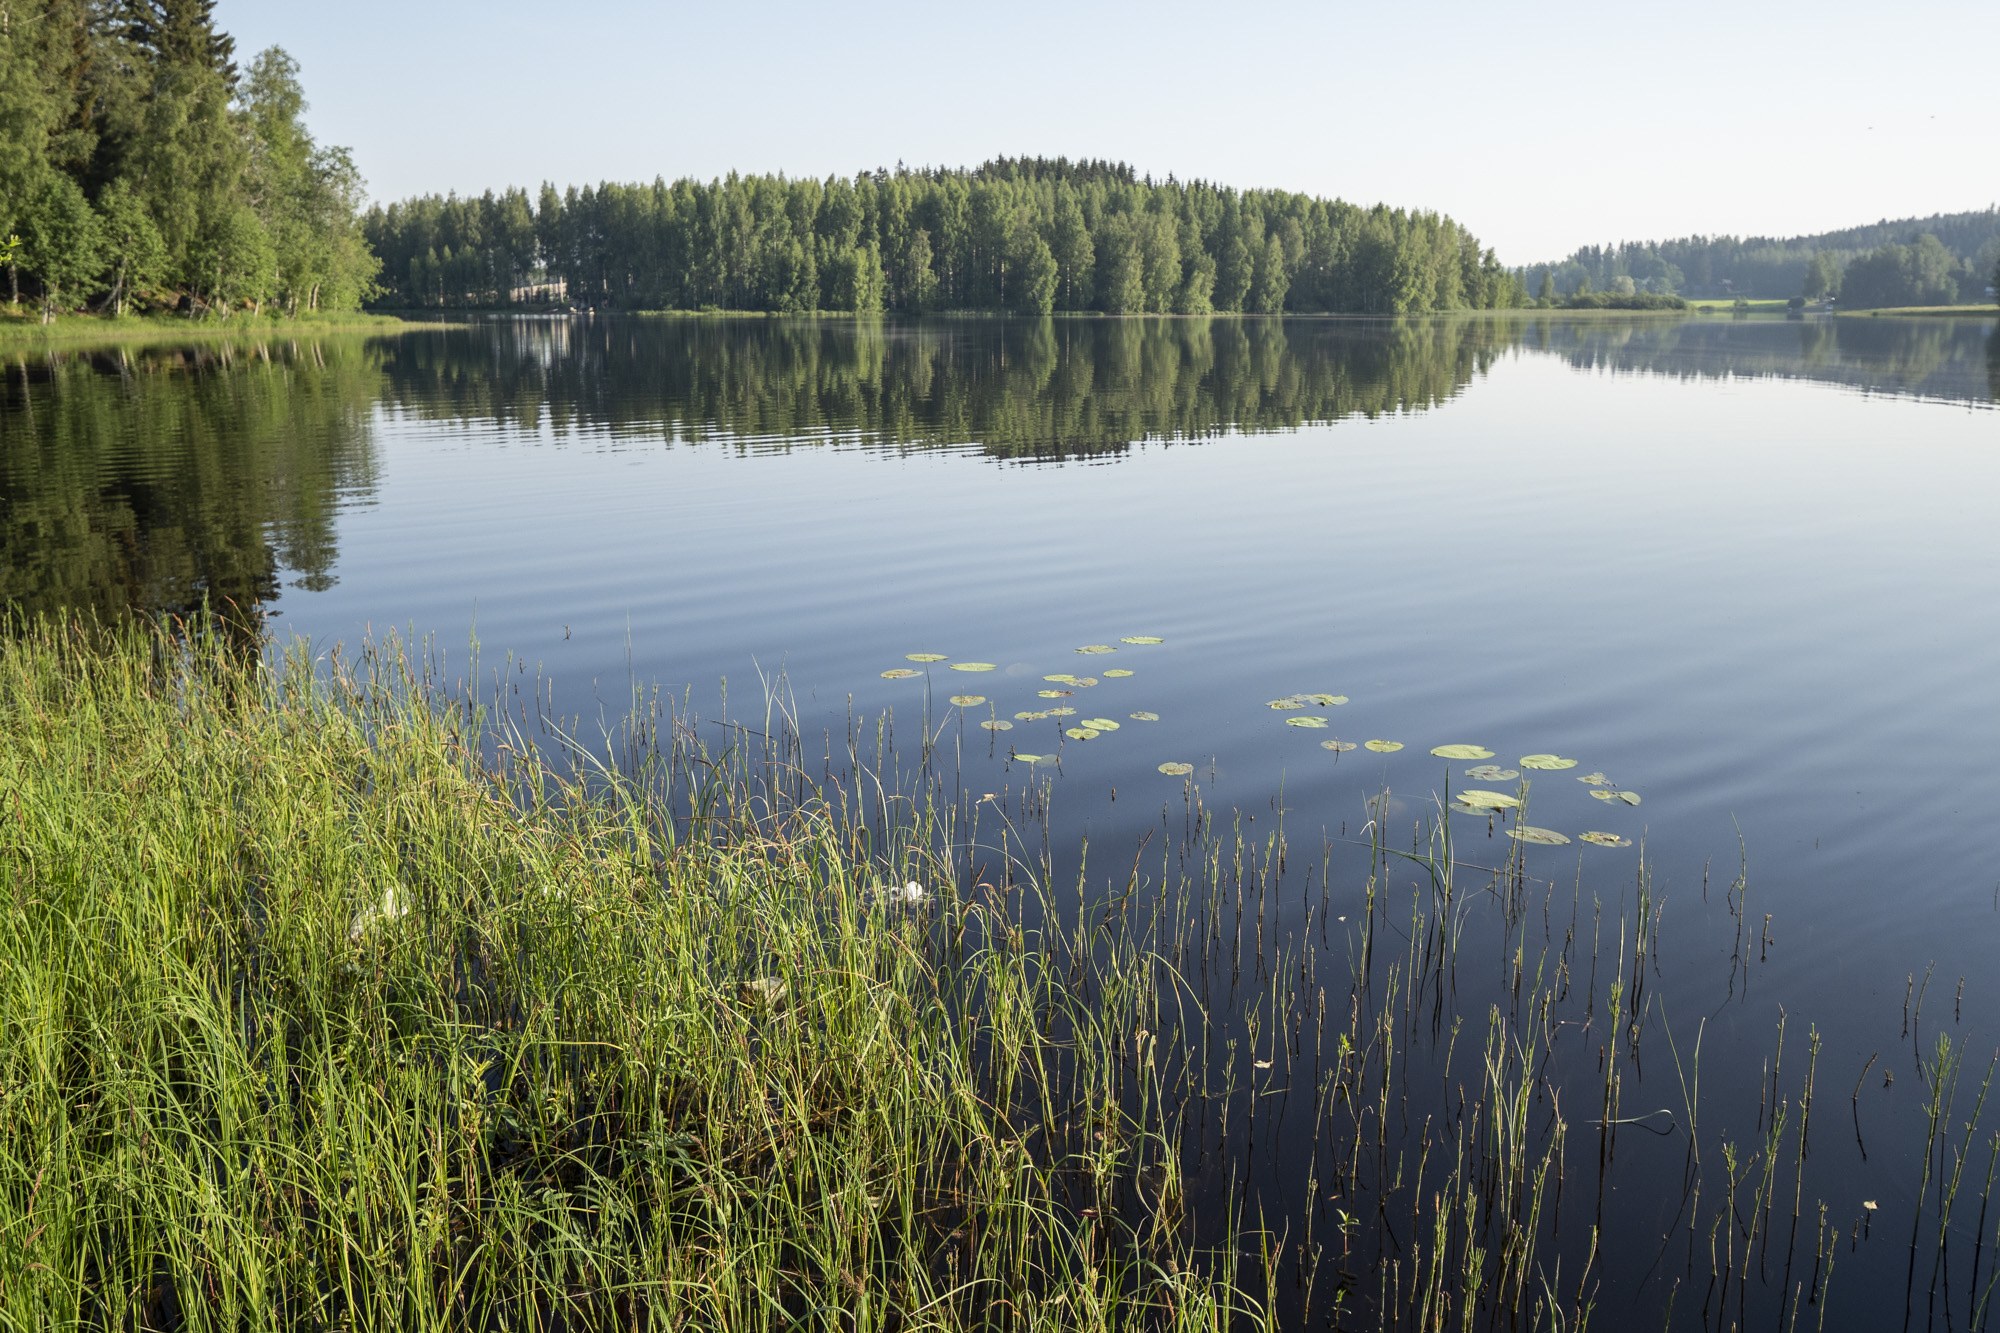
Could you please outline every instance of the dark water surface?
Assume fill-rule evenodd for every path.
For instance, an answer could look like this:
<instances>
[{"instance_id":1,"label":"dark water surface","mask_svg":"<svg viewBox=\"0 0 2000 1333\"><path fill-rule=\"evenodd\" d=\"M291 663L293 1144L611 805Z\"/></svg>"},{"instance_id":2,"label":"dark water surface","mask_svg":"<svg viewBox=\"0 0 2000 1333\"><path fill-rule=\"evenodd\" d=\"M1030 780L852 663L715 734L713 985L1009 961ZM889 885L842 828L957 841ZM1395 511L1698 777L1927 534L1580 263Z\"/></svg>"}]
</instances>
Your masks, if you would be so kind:
<instances>
[{"instance_id":1,"label":"dark water surface","mask_svg":"<svg viewBox=\"0 0 2000 1333\"><path fill-rule=\"evenodd\" d=\"M1937 1180L1922 1181L1935 1038L1964 1043L1960 1126L2000 1035L2000 548L2000 339L1991 320L1549 320L1426 321L506 322L401 336L12 355L0 410L0 597L25 608L177 609L224 597L321 646L395 628L434 636L461 665L475 630L488 676L509 656L546 675L563 714L623 713L635 683L745 713L780 671L810 734L890 710L911 740L927 706L970 790L1017 790L1032 777L1012 751L1053 754L1052 846L1090 840L1101 891L1185 790L1159 763L1190 762L1209 810L1239 810L1333 871L1274 910L1274 934L1358 912L1368 865L1350 850L1379 788L1403 845L1433 794L1469 781L1432 746L1473 741L1509 769L1531 752L1577 757L1575 770L1529 773L1533 824L1644 837L1661 934L1651 1002L1684 1062L1701 1045L1702 1198L1690 1213L1684 1122L1656 1139L1625 1132L1599 1188L1597 1130L1571 1139L1561 1282L1588 1285L1604 1327L1729 1324L1741 1297L1704 1302L1727 1231L1686 1227L1730 1195L1719 1144L1761 1145L1771 1104L1797 1105L1810 1025L1822 1041L1800 1227L1843 1227L1825 1327L1966 1326L1991 1275L2000 1207L1976 1217L2000 1106L1971 1134L1945 1300L1931 1295ZM1530 886L1558 918L1528 946L1631 913L1638 852L1571 845L1525 850ZM1270 1226L1326 1210L1331 1186L1304 1180L1310 1098L1275 1130L1218 1144L1251 1165L1196 1198L1264 1206ZM1745 1327L1818 1326L1821 1306L1792 1311L1778 1256L1752 1275ZM1665 1044L1626 1075L1625 1115L1686 1102ZM989 734L970 723L1061 703L1123 725L1081 742L1044 720ZM1460 974L1453 1000L1479 1038L1502 966L1493 947ZM1558 1060L1582 1082L1571 1123L1590 1119L1603 1031ZM920 651L996 664L996 671L882 679ZM1460 855L1497 866L1512 844L1477 820ZM1265 703L1300 690L1347 695L1346 705L1278 713ZM1600 802L1574 777L1598 769L1644 801ZM1070 700L1038 699L1051 672L1099 677ZM1322 749L1333 739L1403 741L1395 754ZM1781 1090L1767 1067L1781 1014L1788 1023ZM1349 1276L1415 1241L1394 1234ZM1914 1030L1905 993L1932 977ZM962 718L949 694L990 698Z\"/></svg>"}]
</instances>

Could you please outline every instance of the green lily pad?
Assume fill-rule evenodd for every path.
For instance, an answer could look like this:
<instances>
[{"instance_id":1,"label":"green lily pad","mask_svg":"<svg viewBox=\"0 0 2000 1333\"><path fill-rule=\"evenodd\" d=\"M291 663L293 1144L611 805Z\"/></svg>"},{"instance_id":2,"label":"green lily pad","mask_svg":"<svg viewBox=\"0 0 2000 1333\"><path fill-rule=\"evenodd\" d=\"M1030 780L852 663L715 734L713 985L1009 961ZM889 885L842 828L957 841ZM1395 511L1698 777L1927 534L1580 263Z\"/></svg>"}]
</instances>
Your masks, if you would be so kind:
<instances>
[{"instance_id":1,"label":"green lily pad","mask_svg":"<svg viewBox=\"0 0 2000 1333\"><path fill-rule=\"evenodd\" d=\"M1607 801L1617 800L1619 794L1614 790L1608 790L1600 789L1591 791L1589 795L1596 799Z\"/></svg>"},{"instance_id":2,"label":"green lily pad","mask_svg":"<svg viewBox=\"0 0 2000 1333\"><path fill-rule=\"evenodd\" d=\"M1533 754L1521 757L1520 762L1521 768L1539 770L1559 770L1575 767L1579 761L1572 759L1566 759L1553 754Z\"/></svg>"},{"instance_id":3,"label":"green lily pad","mask_svg":"<svg viewBox=\"0 0 2000 1333\"><path fill-rule=\"evenodd\" d=\"M1322 706L1332 706L1343 705L1349 702L1348 696L1322 693L1299 696L1304 699Z\"/></svg>"},{"instance_id":4,"label":"green lily pad","mask_svg":"<svg viewBox=\"0 0 2000 1333\"><path fill-rule=\"evenodd\" d=\"M1588 831L1579 835L1582 841L1605 847L1614 848L1630 847L1632 843L1630 839L1621 837L1615 833Z\"/></svg>"},{"instance_id":5,"label":"green lily pad","mask_svg":"<svg viewBox=\"0 0 2000 1333\"><path fill-rule=\"evenodd\" d=\"M1164 642L1163 638L1155 636L1125 636L1119 641L1129 644L1159 644Z\"/></svg>"},{"instance_id":6,"label":"green lily pad","mask_svg":"<svg viewBox=\"0 0 2000 1333\"><path fill-rule=\"evenodd\" d=\"M1299 710L1305 707L1305 703L1300 699L1293 697L1288 697L1281 699L1268 701L1266 706L1271 709L1281 711Z\"/></svg>"},{"instance_id":7,"label":"green lily pad","mask_svg":"<svg viewBox=\"0 0 2000 1333\"><path fill-rule=\"evenodd\" d=\"M1043 676L1044 681L1063 684L1073 684L1078 679L1075 675L1067 673L1058 673Z\"/></svg>"},{"instance_id":8,"label":"green lily pad","mask_svg":"<svg viewBox=\"0 0 2000 1333\"><path fill-rule=\"evenodd\" d=\"M1079 647L1075 651L1081 654L1102 654L1118 651L1113 645L1095 644Z\"/></svg>"},{"instance_id":9,"label":"green lily pad","mask_svg":"<svg viewBox=\"0 0 2000 1333\"><path fill-rule=\"evenodd\" d=\"M1049 716L1048 712L1026 711L1020 711L1013 715L1016 720L1043 720Z\"/></svg>"},{"instance_id":10,"label":"green lily pad","mask_svg":"<svg viewBox=\"0 0 2000 1333\"><path fill-rule=\"evenodd\" d=\"M1517 826L1507 830L1508 835L1524 842L1540 845L1566 845L1571 841L1567 836L1553 830L1531 826Z\"/></svg>"},{"instance_id":11,"label":"green lily pad","mask_svg":"<svg viewBox=\"0 0 2000 1333\"><path fill-rule=\"evenodd\" d=\"M951 664L950 669L957 671L972 672L989 672L997 669L996 664L979 662L960 662Z\"/></svg>"},{"instance_id":12,"label":"green lily pad","mask_svg":"<svg viewBox=\"0 0 2000 1333\"><path fill-rule=\"evenodd\" d=\"M1434 756L1450 759L1485 759L1493 757L1494 752L1474 744L1448 744L1435 747L1429 752Z\"/></svg>"},{"instance_id":13,"label":"green lily pad","mask_svg":"<svg viewBox=\"0 0 2000 1333\"><path fill-rule=\"evenodd\" d=\"M1466 776L1483 781L1504 781L1519 778L1519 773L1515 770L1503 769L1495 765L1486 764L1473 767L1464 771Z\"/></svg>"},{"instance_id":14,"label":"green lily pad","mask_svg":"<svg viewBox=\"0 0 2000 1333\"><path fill-rule=\"evenodd\" d=\"M1188 776L1194 771L1191 764L1179 762L1169 762L1158 765L1158 771L1164 775L1173 776Z\"/></svg>"},{"instance_id":15,"label":"green lily pad","mask_svg":"<svg viewBox=\"0 0 2000 1333\"><path fill-rule=\"evenodd\" d=\"M1047 716L1054 717L1062 717L1073 716L1077 710L1069 707L1058 707L1047 710Z\"/></svg>"},{"instance_id":16,"label":"green lily pad","mask_svg":"<svg viewBox=\"0 0 2000 1333\"><path fill-rule=\"evenodd\" d=\"M1372 739L1364 743L1364 748L1380 753L1389 753L1399 751L1405 747L1404 743L1377 739Z\"/></svg>"},{"instance_id":17,"label":"green lily pad","mask_svg":"<svg viewBox=\"0 0 2000 1333\"><path fill-rule=\"evenodd\" d=\"M1285 719L1286 724L1295 727L1325 729L1328 725L1326 719L1316 716L1306 716Z\"/></svg>"},{"instance_id":18,"label":"green lily pad","mask_svg":"<svg viewBox=\"0 0 2000 1333\"><path fill-rule=\"evenodd\" d=\"M1105 718L1095 718L1091 719L1085 719L1082 725L1102 732L1107 731L1114 731L1120 729L1120 724L1113 720Z\"/></svg>"},{"instance_id":19,"label":"green lily pad","mask_svg":"<svg viewBox=\"0 0 2000 1333\"><path fill-rule=\"evenodd\" d=\"M881 673L881 677L885 679L901 679L919 676L921 672L908 668L894 668Z\"/></svg>"},{"instance_id":20,"label":"green lily pad","mask_svg":"<svg viewBox=\"0 0 2000 1333\"><path fill-rule=\"evenodd\" d=\"M1085 726L1076 726L1065 729L1064 735L1077 740L1087 740L1096 738L1099 733L1095 730Z\"/></svg>"},{"instance_id":21,"label":"green lily pad","mask_svg":"<svg viewBox=\"0 0 2000 1333\"><path fill-rule=\"evenodd\" d=\"M990 731L1003 731L1013 729L1014 724L1010 721L993 719L980 722L981 727Z\"/></svg>"},{"instance_id":22,"label":"green lily pad","mask_svg":"<svg viewBox=\"0 0 2000 1333\"><path fill-rule=\"evenodd\" d=\"M1487 809L1519 808L1523 804L1518 798L1497 792L1475 789L1466 789L1457 794L1459 801L1467 805Z\"/></svg>"},{"instance_id":23,"label":"green lily pad","mask_svg":"<svg viewBox=\"0 0 2000 1333\"><path fill-rule=\"evenodd\" d=\"M968 695L956 695L950 697L949 702L956 706L963 707L972 707L987 702L986 696Z\"/></svg>"},{"instance_id":24,"label":"green lily pad","mask_svg":"<svg viewBox=\"0 0 2000 1333\"><path fill-rule=\"evenodd\" d=\"M1016 752L1012 757L1014 761L1031 765L1042 762L1044 756L1033 754L1025 754Z\"/></svg>"},{"instance_id":25,"label":"green lily pad","mask_svg":"<svg viewBox=\"0 0 2000 1333\"><path fill-rule=\"evenodd\" d=\"M1493 808L1479 806L1458 801L1451 801L1447 808L1453 813L1480 816L1490 818L1497 812Z\"/></svg>"},{"instance_id":26,"label":"green lily pad","mask_svg":"<svg viewBox=\"0 0 2000 1333\"><path fill-rule=\"evenodd\" d=\"M947 655L931 653L912 653L905 655L907 660L923 663L932 663L947 660Z\"/></svg>"},{"instance_id":27,"label":"green lily pad","mask_svg":"<svg viewBox=\"0 0 2000 1333\"><path fill-rule=\"evenodd\" d=\"M1084 688L1088 688L1095 687L1098 683L1097 678L1084 676L1075 678L1072 683L1075 687Z\"/></svg>"},{"instance_id":28,"label":"green lily pad","mask_svg":"<svg viewBox=\"0 0 2000 1333\"><path fill-rule=\"evenodd\" d=\"M1159 720L1159 715L1152 712L1141 711L1132 713L1129 715L1133 720L1151 722Z\"/></svg>"},{"instance_id":29,"label":"green lily pad","mask_svg":"<svg viewBox=\"0 0 2000 1333\"><path fill-rule=\"evenodd\" d=\"M1336 752L1344 752L1351 751L1359 747L1356 743L1337 740L1320 741L1321 748Z\"/></svg>"},{"instance_id":30,"label":"green lily pad","mask_svg":"<svg viewBox=\"0 0 2000 1333\"><path fill-rule=\"evenodd\" d=\"M1103 672L1103 675L1107 678L1123 678L1132 676L1134 672L1128 669L1110 669Z\"/></svg>"},{"instance_id":31,"label":"green lily pad","mask_svg":"<svg viewBox=\"0 0 2000 1333\"><path fill-rule=\"evenodd\" d=\"M1071 696L1074 692L1069 690L1042 690L1037 692L1038 697L1049 699L1063 698Z\"/></svg>"},{"instance_id":32,"label":"green lily pad","mask_svg":"<svg viewBox=\"0 0 2000 1333\"><path fill-rule=\"evenodd\" d=\"M1610 781L1603 772L1595 772L1590 774L1580 776L1575 780L1593 786L1603 786L1610 785Z\"/></svg>"},{"instance_id":33,"label":"green lily pad","mask_svg":"<svg viewBox=\"0 0 2000 1333\"><path fill-rule=\"evenodd\" d=\"M1629 791L1620 791L1616 793L1618 799L1630 805L1637 806L1643 801L1639 794Z\"/></svg>"}]
</instances>

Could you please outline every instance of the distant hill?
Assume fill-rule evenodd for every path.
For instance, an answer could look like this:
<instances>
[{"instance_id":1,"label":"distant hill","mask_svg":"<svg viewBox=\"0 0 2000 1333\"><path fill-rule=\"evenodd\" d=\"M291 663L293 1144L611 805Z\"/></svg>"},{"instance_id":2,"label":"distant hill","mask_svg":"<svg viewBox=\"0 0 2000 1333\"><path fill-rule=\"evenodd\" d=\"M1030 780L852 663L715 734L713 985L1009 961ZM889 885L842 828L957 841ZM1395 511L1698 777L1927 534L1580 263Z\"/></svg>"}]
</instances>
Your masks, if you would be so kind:
<instances>
[{"instance_id":1,"label":"distant hill","mask_svg":"<svg viewBox=\"0 0 2000 1333\"><path fill-rule=\"evenodd\" d=\"M1692 236L1668 240L1581 247L1563 261L1529 266L1522 271L1529 293L1536 294L1546 271L1560 296L1573 293L1587 277L1592 291L1619 288L1621 278L1630 278L1637 290L1668 292L1696 298L1788 298L1800 294L1814 256L1827 253L1840 268L1886 244L1908 245L1924 234L1935 236L1961 266L1971 286L1983 289L2000 259L2000 205L1985 210L1889 220L1810 235L1787 237Z\"/></svg>"}]
</instances>

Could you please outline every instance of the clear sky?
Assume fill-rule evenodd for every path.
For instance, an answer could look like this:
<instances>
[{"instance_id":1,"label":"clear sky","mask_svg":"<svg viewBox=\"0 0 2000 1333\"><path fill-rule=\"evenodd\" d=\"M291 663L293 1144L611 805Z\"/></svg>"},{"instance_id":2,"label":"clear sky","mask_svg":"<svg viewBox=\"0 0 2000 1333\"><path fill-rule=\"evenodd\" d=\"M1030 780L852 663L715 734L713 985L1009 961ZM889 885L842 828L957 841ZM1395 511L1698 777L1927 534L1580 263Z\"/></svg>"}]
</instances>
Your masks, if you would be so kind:
<instances>
[{"instance_id":1,"label":"clear sky","mask_svg":"<svg viewBox=\"0 0 2000 1333\"><path fill-rule=\"evenodd\" d=\"M1443 210L1462 220L1512 265L1559 257L1581 244L1699 233L1796 234L1897 216L1984 207L2000 197L2000 152L1992 90L2000 56L2000 1L1906 0L1901 5L1698 0L1683 5L1428 3L1073 3L1021 0L979 6L891 2L643 3L639 0L343 0L219 0L216 16L247 55L277 43L301 62L317 138L351 147L378 200L425 192L768 171L827 176L897 163L971 165L998 154L1120 158L1147 172Z\"/></svg>"}]
</instances>

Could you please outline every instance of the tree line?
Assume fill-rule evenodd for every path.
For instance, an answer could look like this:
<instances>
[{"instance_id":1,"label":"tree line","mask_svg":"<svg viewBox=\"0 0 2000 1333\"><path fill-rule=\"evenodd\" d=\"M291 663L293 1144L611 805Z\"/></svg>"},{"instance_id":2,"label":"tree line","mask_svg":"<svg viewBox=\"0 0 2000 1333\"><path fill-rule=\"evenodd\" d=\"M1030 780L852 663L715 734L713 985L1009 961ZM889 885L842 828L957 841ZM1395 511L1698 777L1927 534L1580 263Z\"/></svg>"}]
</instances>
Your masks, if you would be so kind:
<instances>
[{"instance_id":1,"label":"tree line","mask_svg":"<svg viewBox=\"0 0 2000 1333\"><path fill-rule=\"evenodd\" d=\"M1562 261L1531 266L1521 272L1530 291L1557 299L1589 292L1676 294L1704 299L1805 297L1808 301L1837 296L1847 307L1944 304L1980 300L1989 281L2000 287L2000 206L1984 210L1903 219L1791 238L1703 236L1579 248ZM1847 291L1850 275L1859 283Z\"/></svg>"},{"instance_id":2,"label":"tree line","mask_svg":"<svg viewBox=\"0 0 2000 1333\"><path fill-rule=\"evenodd\" d=\"M347 149L318 145L302 121L306 106L296 61L274 46L239 70L233 39L215 25L212 0L0 0L0 236L6 236L7 296L18 309L25 291L46 318L80 308L121 314L129 307L218 314L275 307L286 312L359 308L379 267L356 226L363 184Z\"/></svg>"},{"instance_id":3,"label":"tree line","mask_svg":"<svg viewBox=\"0 0 2000 1333\"><path fill-rule=\"evenodd\" d=\"M1240 191L1204 182L1144 179L1123 163L1026 158L993 160L976 169L893 169L821 180L765 175L540 190L533 200L519 187L474 198L428 195L369 209L360 226L383 263L381 305L403 307L467 307L549 302L614 309L906 312L979 311L1191 314L1347 311L1393 314L1517 306L1527 299L1521 284L1466 227L1439 213L1357 205L1277 190Z\"/></svg>"}]
</instances>

